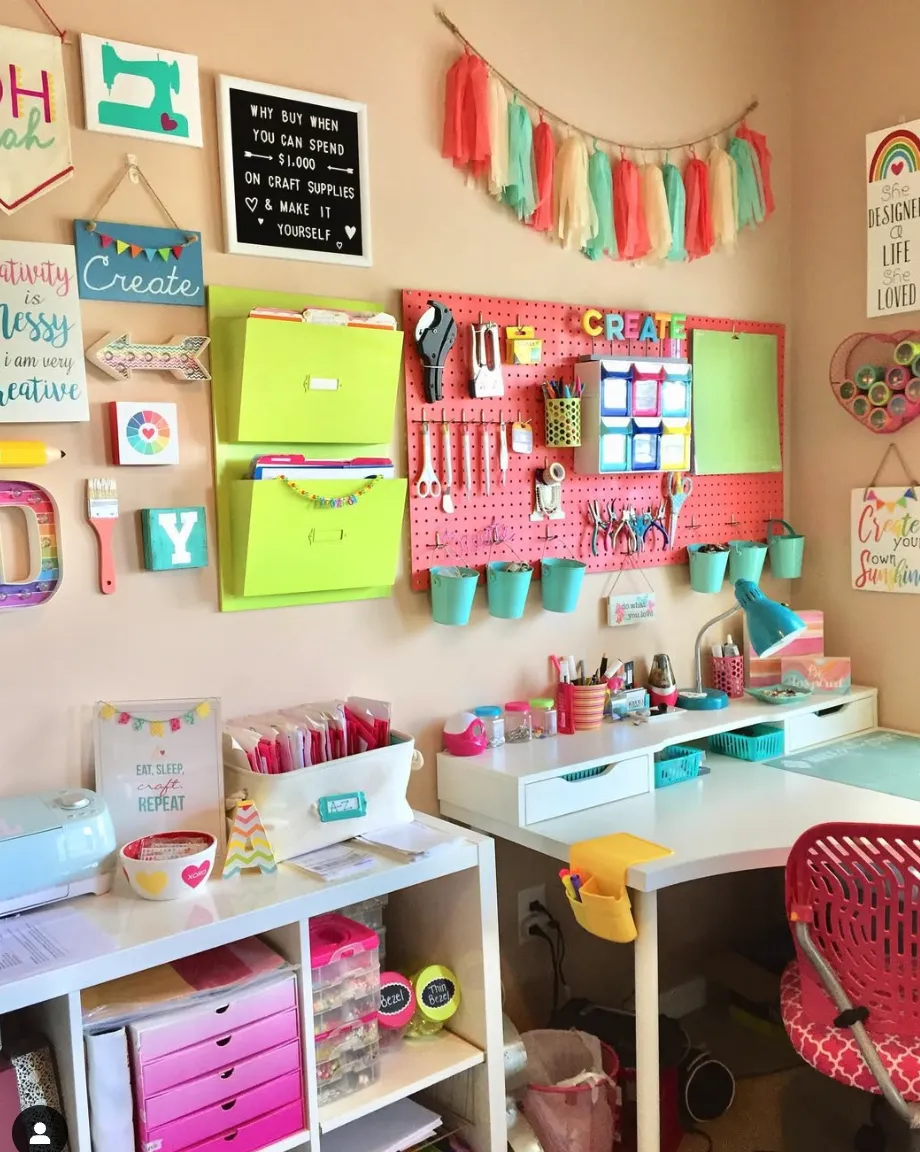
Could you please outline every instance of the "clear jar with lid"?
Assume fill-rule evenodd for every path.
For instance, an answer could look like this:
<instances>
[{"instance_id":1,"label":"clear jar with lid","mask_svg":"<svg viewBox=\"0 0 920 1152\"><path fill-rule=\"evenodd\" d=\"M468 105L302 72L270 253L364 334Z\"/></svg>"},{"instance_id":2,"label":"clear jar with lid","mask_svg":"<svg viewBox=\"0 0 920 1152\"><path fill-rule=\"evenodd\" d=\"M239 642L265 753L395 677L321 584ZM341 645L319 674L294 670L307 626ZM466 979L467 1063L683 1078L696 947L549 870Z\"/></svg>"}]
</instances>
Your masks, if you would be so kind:
<instances>
[{"instance_id":1,"label":"clear jar with lid","mask_svg":"<svg viewBox=\"0 0 920 1152\"><path fill-rule=\"evenodd\" d=\"M525 742L532 739L532 726L530 704L526 701L513 701L505 704L504 709L505 739L507 743Z\"/></svg>"},{"instance_id":2,"label":"clear jar with lid","mask_svg":"<svg viewBox=\"0 0 920 1152\"><path fill-rule=\"evenodd\" d=\"M473 715L481 720L486 731L486 740L490 748L497 748L505 742L505 718L497 704L484 704L477 708L473 708Z\"/></svg>"},{"instance_id":3,"label":"clear jar with lid","mask_svg":"<svg viewBox=\"0 0 920 1152\"><path fill-rule=\"evenodd\" d=\"M530 701L533 739L542 739L557 735L558 730L556 706L553 698L535 698Z\"/></svg>"}]
</instances>

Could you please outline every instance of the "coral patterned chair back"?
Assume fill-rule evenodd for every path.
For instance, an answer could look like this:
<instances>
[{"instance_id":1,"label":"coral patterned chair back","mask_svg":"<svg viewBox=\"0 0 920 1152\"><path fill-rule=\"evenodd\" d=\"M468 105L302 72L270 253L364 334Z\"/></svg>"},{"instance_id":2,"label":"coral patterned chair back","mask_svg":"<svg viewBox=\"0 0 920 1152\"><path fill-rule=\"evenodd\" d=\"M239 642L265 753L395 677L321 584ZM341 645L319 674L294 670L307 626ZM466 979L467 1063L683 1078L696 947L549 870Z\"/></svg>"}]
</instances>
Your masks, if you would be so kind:
<instances>
[{"instance_id":1,"label":"coral patterned chair back","mask_svg":"<svg viewBox=\"0 0 920 1152\"><path fill-rule=\"evenodd\" d=\"M855 1008L863 1006L871 1013L865 1025L870 1033L886 1034L915 1040L920 1033L920 827L853 823L829 823L810 828L794 845L786 867L786 912L794 932L796 922L808 923L814 945L833 969ZM828 1025L838 1015L809 959L797 945L804 1011L809 1018Z\"/></svg>"}]
</instances>

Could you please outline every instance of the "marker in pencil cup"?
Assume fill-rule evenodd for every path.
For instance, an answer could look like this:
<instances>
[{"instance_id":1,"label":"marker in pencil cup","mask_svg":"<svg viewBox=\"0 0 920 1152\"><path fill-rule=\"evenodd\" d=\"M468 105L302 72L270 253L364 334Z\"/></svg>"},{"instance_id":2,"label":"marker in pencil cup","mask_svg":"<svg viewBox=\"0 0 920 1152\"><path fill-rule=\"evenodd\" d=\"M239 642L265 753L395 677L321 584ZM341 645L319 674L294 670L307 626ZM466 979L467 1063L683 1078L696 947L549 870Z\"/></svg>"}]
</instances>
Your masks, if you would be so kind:
<instances>
[{"instance_id":1,"label":"marker in pencil cup","mask_svg":"<svg viewBox=\"0 0 920 1152\"><path fill-rule=\"evenodd\" d=\"M36 441L8 441L0 440L0 468L40 467L64 458L66 453L61 450Z\"/></svg>"}]
</instances>

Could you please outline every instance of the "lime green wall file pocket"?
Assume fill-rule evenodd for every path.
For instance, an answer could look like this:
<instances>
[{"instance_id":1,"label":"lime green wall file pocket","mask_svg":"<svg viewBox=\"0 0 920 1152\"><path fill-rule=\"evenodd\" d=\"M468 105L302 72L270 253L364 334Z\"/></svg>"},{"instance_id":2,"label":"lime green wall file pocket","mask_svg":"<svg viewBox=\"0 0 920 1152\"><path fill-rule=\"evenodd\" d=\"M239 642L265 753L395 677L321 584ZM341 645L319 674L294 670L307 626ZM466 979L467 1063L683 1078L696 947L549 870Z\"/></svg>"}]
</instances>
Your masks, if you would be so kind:
<instances>
[{"instance_id":1,"label":"lime green wall file pocket","mask_svg":"<svg viewBox=\"0 0 920 1152\"><path fill-rule=\"evenodd\" d=\"M279 595L393 585L396 576L407 487L406 479L379 480L353 504L324 508L298 494L279 480L236 480L231 482L230 503L235 594L246 597ZM355 491L356 481L312 481L308 491L327 498L347 496ZM274 327L295 327L276 321Z\"/></svg>"},{"instance_id":2,"label":"lime green wall file pocket","mask_svg":"<svg viewBox=\"0 0 920 1152\"><path fill-rule=\"evenodd\" d=\"M237 319L229 324L232 374L228 384L228 435L235 442L375 444L391 439L404 333L397 331L256 319Z\"/></svg>"}]
</instances>

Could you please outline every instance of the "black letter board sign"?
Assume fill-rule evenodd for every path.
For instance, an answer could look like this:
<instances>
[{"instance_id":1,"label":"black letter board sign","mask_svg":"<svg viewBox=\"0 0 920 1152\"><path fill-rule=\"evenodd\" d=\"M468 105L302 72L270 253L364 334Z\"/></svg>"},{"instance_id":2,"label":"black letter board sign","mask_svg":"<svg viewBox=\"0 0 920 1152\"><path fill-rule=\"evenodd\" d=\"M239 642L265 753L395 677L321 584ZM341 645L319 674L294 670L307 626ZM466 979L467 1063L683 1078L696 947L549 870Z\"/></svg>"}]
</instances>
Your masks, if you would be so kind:
<instances>
[{"instance_id":1,"label":"black letter board sign","mask_svg":"<svg viewBox=\"0 0 920 1152\"><path fill-rule=\"evenodd\" d=\"M365 104L223 76L219 77L220 149L227 250L232 253L370 266L371 252Z\"/></svg>"}]
</instances>

